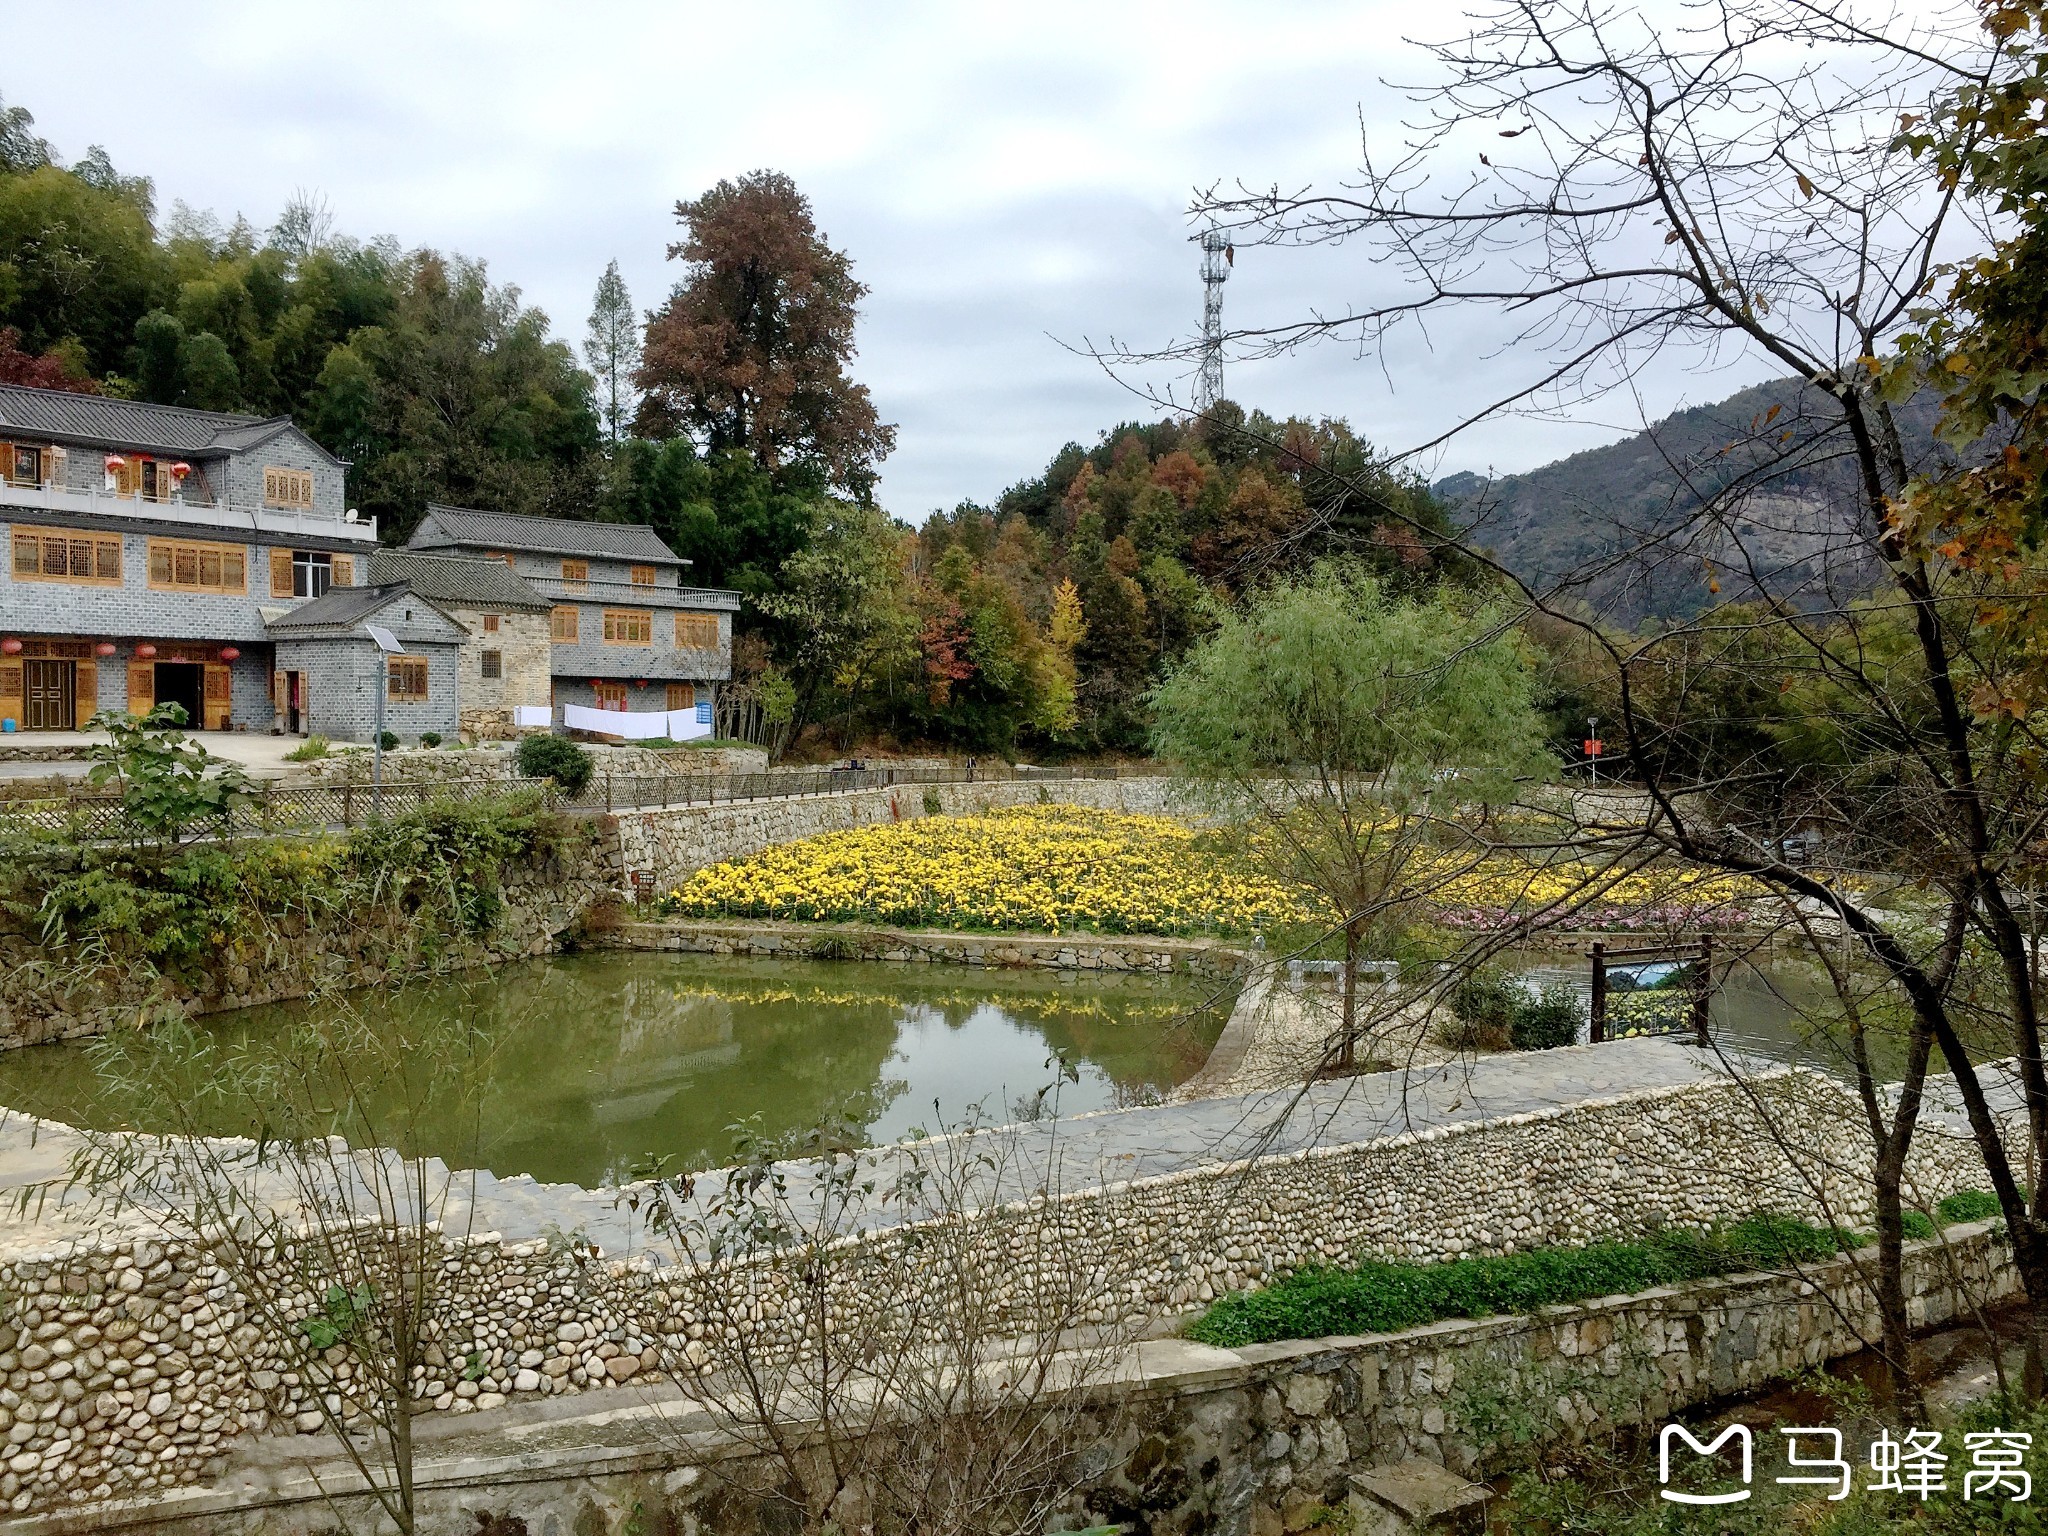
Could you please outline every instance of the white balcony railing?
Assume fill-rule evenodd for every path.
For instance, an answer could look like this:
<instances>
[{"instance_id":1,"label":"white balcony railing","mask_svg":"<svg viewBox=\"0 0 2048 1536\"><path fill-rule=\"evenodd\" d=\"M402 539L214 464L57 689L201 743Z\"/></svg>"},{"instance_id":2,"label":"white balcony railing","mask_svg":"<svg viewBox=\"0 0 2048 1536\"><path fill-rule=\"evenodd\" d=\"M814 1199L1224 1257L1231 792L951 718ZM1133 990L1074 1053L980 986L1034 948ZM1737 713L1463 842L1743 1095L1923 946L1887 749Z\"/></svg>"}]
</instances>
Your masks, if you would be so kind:
<instances>
[{"instance_id":1,"label":"white balcony railing","mask_svg":"<svg viewBox=\"0 0 2048 1536\"><path fill-rule=\"evenodd\" d=\"M310 534L375 543L377 534L375 518L348 519L321 513L209 501L192 492L180 493L180 499L161 501L97 490L85 490L46 484L39 487L0 485L0 510L11 506L104 517L146 519L204 528L286 534Z\"/></svg>"}]
</instances>

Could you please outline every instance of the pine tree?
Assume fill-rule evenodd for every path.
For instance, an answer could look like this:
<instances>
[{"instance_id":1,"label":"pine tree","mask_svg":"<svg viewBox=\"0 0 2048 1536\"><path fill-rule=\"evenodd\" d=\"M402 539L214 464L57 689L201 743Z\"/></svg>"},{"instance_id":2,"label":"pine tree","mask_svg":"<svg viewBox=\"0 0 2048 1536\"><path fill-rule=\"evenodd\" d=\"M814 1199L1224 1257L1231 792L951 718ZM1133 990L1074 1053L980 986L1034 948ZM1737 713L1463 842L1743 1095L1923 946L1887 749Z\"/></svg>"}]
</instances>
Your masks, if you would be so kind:
<instances>
[{"instance_id":1,"label":"pine tree","mask_svg":"<svg viewBox=\"0 0 2048 1536\"><path fill-rule=\"evenodd\" d=\"M609 263L597 286L583 353L597 380L601 413L611 444L615 447L621 441L623 430L635 407L632 377L640 362L640 337L630 297L615 259Z\"/></svg>"}]
</instances>

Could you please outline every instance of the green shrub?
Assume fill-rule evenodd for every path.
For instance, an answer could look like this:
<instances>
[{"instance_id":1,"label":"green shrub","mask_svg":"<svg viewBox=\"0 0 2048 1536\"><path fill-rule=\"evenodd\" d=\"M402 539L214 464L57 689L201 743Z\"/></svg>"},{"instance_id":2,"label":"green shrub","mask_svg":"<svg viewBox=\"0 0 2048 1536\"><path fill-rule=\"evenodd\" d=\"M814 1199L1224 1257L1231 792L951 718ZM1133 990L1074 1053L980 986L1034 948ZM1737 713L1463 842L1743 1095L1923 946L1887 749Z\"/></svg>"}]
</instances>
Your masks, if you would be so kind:
<instances>
[{"instance_id":1,"label":"green shrub","mask_svg":"<svg viewBox=\"0 0 2048 1536\"><path fill-rule=\"evenodd\" d=\"M943 808L942 798L938 790L934 787L928 787L924 792L922 797L924 811L927 816L936 816L942 814Z\"/></svg>"},{"instance_id":2,"label":"green shrub","mask_svg":"<svg viewBox=\"0 0 2048 1536\"><path fill-rule=\"evenodd\" d=\"M1569 984L1558 982L1544 987L1540 993L1532 994L1520 987L1510 1026L1512 1045L1521 1050L1545 1049L1571 1045L1576 1041L1582 1008L1578 995Z\"/></svg>"},{"instance_id":3,"label":"green shrub","mask_svg":"<svg viewBox=\"0 0 2048 1536\"><path fill-rule=\"evenodd\" d=\"M385 751L395 750L400 744L399 736L388 730L381 733L378 743Z\"/></svg>"},{"instance_id":4,"label":"green shrub","mask_svg":"<svg viewBox=\"0 0 2048 1536\"><path fill-rule=\"evenodd\" d=\"M516 759L520 773L531 778L551 778L569 795L580 793L589 783L595 772L594 760L584 748L566 738L547 734L534 734L521 739Z\"/></svg>"},{"instance_id":5,"label":"green shrub","mask_svg":"<svg viewBox=\"0 0 2048 1536\"><path fill-rule=\"evenodd\" d=\"M1937 1228L1934 1221L1920 1211L1909 1209L1901 1211L1901 1225L1903 1237L1908 1240L1923 1240L1935 1237Z\"/></svg>"},{"instance_id":6,"label":"green shrub","mask_svg":"<svg viewBox=\"0 0 2048 1536\"><path fill-rule=\"evenodd\" d=\"M1992 1219L2002 1214L1997 1197L1990 1192L1966 1189L1937 1202L1936 1211L1942 1226Z\"/></svg>"},{"instance_id":7,"label":"green shrub","mask_svg":"<svg viewBox=\"0 0 2048 1536\"><path fill-rule=\"evenodd\" d=\"M1186 1332L1191 1340L1225 1347L1294 1339L1397 1331L1448 1318L1526 1314L1546 1305L1638 1291L1712 1276L1823 1260L1856 1243L1853 1236L1773 1214L1760 1214L1728 1227L1705 1232L1672 1229L1632 1242L1549 1249L1429 1265L1367 1262L1352 1270L1304 1270L1263 1290L1220 1297Z\"/></svg>"},{"instance_id":8,"label":"green shrub","mask_svg":"<svg viewBox=\"0 0 2048 1536\"><path fill-rule=\"evenodd\" d=\"M1455 1023L1441 1032L1444 1043L1458 1049L1504 1049L1513 1043L1512 1033L1516 1012L1527 996L1523 988L1503 971L1490 967L1473 970L1459 980L1447 998Z\"/></svg>"},{"instance_id":9,"label":"green shrub","mask_svg":"<svg viewBox=\"0 0 2048 1536\"><path fill-rule=\"evenodd\" d=\"M330 743L326 737L317 734L308 736L298 747L285 755L285 760L295 762L304 762L320 760L328 756L330 749Z\"/></svg>"},{"instance_id":10,"label":"green shrub","mask_svg":"<svg viewBox=\"0 0 2048 1536\"><path fill-rule=\"evenodd\" d=\"M439 747L443 739L439 732L422 732L420 743L422 747L430 749Z\"/></svg>"}]
</instances>

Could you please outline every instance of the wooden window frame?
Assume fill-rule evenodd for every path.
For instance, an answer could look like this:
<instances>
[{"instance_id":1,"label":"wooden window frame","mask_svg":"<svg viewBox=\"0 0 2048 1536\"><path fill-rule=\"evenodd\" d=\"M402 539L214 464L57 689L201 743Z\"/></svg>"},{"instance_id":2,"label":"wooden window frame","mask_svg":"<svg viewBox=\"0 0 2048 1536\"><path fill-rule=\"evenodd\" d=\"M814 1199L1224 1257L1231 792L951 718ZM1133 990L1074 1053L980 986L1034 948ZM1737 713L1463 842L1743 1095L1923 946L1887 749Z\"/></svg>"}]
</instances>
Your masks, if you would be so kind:
<instances>
[{"instance_id":1,"label":"wooden window frame","mask_svg":"<svg viewBox=\"0 0 2048 1536\"><path fill-rule=\"evenodd\" d=\"M155 591L204 592L228 595L244 595L247 591L247 546L191 541L150 538L147 547L148 588ZM210 559L214 562L215 578L210 584L204 577L205 564ZM159 554L164 557L168 578L159 576ZM190 569L192 580L179 580L180 572ZM231 565L237 574L231 584L226 576Z\"/></svg>"},{"instance_id":2,"label":"wooden window frame","mask_svg":"<svg viewBox=\"0 0 2048 1536\"><path fill-rule=\"evenodd\" d=\"M551 644L579 644L580 624L580 610L574 605L555 605L550 612L550 626Z\"/></svg>"},{"instance_id":3,"label":"wooden window frame","mask_svg":"<svg viewBox=\"0 0 2048 1536\"><path fill-rule=\"evenodd\" d=\"M687 682L669 682L666 686L666 707L668 711L693 710L696 704L695 684Z\"/></svg>"},{"instance_id":4,"label":"wooden window frame","mask_svg":"<svg viewBox=\"0 0 2048 1536\"><path fill-rule=\"evenodd\" d=\"M716 614L678 612L675 616L675 643L678 648L685 649L718 650L720 643L719 623Z\"/></svg>"},{"instance_id":5,"label":"wooden window frame","mask_svg":"<svg viewBox=\"0 0 2048 1536\"><path fill-rule=\"evenodd\" d=\"M309 512L313 509L315 488L313 472L288 466L266 465L263 471L263 495L266 508Z\"/></svg>"},{"instance_id":6,"label":"wooden window frame","mask_svg":"<svg viewBox=\"0 0 2048 1536\"><path fill-rule=\"evenodd\" d=\"M503 653L501 649L485 649L480 652L480 677L484 679L503 680Z\"/></svg>"},{"instance_id":7,"label":"wooden window frame","mask_svg":"<svg viewBox=\"0 0 2048 1536\"><path fill-rule=\"evenodd\" d=\"M593 696L596 702L595 707L601 710L612 710L616 705L616 712L624 712L628 706L627 684L622 681L598 681L593 688Z\"/></svg>"},{"instance_id":8,"label":"wooden window frame","mask_svg":"<svg viewBox=\"0 0 2048 1536\"><path fill-rule=\"evenodd\" d=\"M431 678L428 660L422 657L395 655L385 657L387 676L387 701L401 703L423 703L429 700L431 689Z\"/></svg>"},{"instance_id":9,"label":"wooden window frame","mask_svg":"<svg viewBox=\"0 0 2048 1536\"><path fill-rule=\"evenodd\" d=\"M38 530L33 527L17 526L12 531L9 554L9 570L14 581L55 583L117 588L123 585L124 564L122 535L85 533L62 530ZM65 571L61 574L45 574L48 547L61 544L65 550ZM80 548L86 549L91 574L73 575L72 568ZM22 552L29 547L35 550L36 570L28 571L23 568ZM113 569L107 571L109 553Z\"/></svg>"},{"instance_id":10,"label":"wooden window frame","mask_svg":"<svg viewBox=\"0 0 2048 1536\"><path fill-rule=\"evenodd\" d=\"M587 560L577 559L562 559L561 564L561 579L566 587L576 590L586 590L589 582L589 564Z\"/></svg>"},{"instance_id":11,"label":"wooden window frame","mask_svg":"<svg viewBox=\"0 0 2048 1536\"><path fill-rule=\"evenodd\" d=\"M655 566L636 564L629 567L629 583L634 586L643 587L652 587L657 585L657 571Z\"/></svg>"},{"instance_id":12,"label":"wooden window frame","mask_svg":"<svg viewBox=\"0 0 2048 1536\"><path fill-rule=\"evenodd\" d=\"M603 610L603 644L610 645L641 647L652 647L653 617L652 611L608 608Z\"/></svg>"},{"instance_id":13,"label":"wooden window frame","mask_svg":"<svg viewBox=\"0 0 2048 1536\"><path fill-rule=\"evenodd\" d=\"M6 483L13 486L39 487L43 484L50 455L48 448L32 444L8 443L0 446L4 453L0 458L0 469L4 469ZM31 478L24 478L18 472L18 455L34 454L37 473Z\"/></svg>"},{"instance_id":14,"label":"wooden window frame","mask_svg":"<svg viewBox=\"0 0 2048 1536\"><path fill-rule=\"evenodd\" d=\"M482 632L487 633L498 634L500 627L500 615L493 613L482 614Z\"/></svg>"}]
</instances>

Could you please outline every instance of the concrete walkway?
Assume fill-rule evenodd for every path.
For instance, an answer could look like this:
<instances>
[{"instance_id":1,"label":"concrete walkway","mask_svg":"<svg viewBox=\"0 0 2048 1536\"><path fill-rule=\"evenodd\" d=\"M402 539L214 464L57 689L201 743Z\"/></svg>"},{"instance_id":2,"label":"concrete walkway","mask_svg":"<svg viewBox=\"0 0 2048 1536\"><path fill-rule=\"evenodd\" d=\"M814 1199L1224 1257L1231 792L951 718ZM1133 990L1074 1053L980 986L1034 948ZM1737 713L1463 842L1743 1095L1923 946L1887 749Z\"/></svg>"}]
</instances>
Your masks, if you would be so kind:
<instances>
[{"instance_id":1,"label":"concrete walkway","mask_svg":"<svg viewBox=\"0 0 2048 1536\"><path fill-rule=\"evenodd\" d=\"M1321 1083L1302 1088L1116 1111L1003 1127L914 1155L946 1165L982 1199L1020 1198L1046 1189L1066 1192L1309 1149L1367 1144L1434 1127L1477 1122L1724 1077L1720 1059L1667 1038L1643 1039L1490 1057ZM580 1233L612 1254L651 1246L641 1221L617 1193L480 1172L455 1174L448 1184L449 1229L499 1233L508 1241ZM81 1140L71 1129L12 1117L0 1123L0 1256L47 1249L105 1223L88 1194L61 1189ZM779 1165L798 1211L813 1211L814 1177L810 1164ZM900 1210L876 1202L850 1217L849 1228L883 1226L902 1219ZM887 1148L873 1155L882 1180L910 1168L908 1152ZM724 1187L724 1174L698 1174L693 1209ZM16 1209L19 1193L40 1186L47 1190L37 1209L26 1215Z\"/></svg>"}]
</instances>

